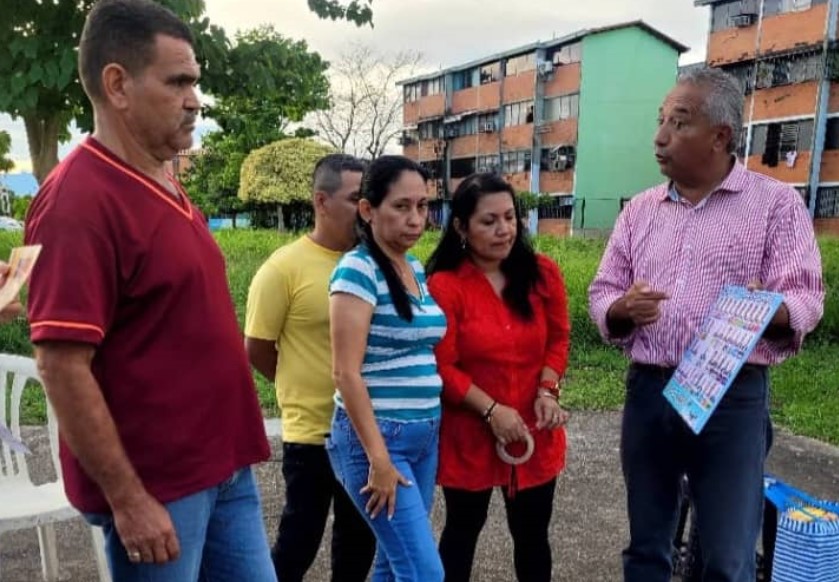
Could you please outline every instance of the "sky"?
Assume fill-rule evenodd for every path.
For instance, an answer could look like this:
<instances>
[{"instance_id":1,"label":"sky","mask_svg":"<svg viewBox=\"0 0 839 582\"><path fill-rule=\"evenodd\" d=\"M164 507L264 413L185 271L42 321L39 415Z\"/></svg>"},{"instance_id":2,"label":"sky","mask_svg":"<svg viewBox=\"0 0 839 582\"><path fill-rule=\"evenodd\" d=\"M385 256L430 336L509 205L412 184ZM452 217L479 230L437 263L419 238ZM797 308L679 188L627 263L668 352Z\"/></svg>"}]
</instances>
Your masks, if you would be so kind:
<instances>
[{"instance_id":1,"label":"sky","mask_svg":"<svg viewBox=\"0 0 839 582\"><path fill-rule=\"evenodd\" d=\"M349 43L359 42L371 45L384 53L393 53L405 48L421 52L428 72L455 65L536 41L564 36L582 29L606 26L640 19L692 49L681 58L682 65L704 60L709 20L708 7L696 8L691 0L521 0L514 2L507 0L377 0L373 1L374 27L358 28L346 22L322 21L307 9L307 0L206 0L208 16L213 23L222 26L232 38L235 32L270 23L282 34L294 39L305 39L311 48L328 60L337 57ZM8 131L12 138L12 159L16 162L18 171L30 171L28 148L23 123L0 113L0 130ZM73 140L61 146L59 156L66 154L80 139L78 132L73 132ZM210 128L206 123L198 132Z\"/></svg>"}]
</instances>

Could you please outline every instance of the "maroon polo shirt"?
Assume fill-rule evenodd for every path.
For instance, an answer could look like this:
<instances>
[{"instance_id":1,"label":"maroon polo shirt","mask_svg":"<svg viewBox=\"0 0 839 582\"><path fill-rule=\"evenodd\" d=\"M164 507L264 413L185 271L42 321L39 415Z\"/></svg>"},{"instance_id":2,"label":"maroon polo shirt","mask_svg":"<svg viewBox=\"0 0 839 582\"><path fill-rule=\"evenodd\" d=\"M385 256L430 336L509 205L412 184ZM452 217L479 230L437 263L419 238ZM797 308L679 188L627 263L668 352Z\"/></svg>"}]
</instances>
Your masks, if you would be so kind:
<instances>
[{"instance_id":1,"label":"maroon polo shirt","mask_svg":"<svg viewBox=\"0 0 839 582\"><path fill-rule=\"evenodd\" d=\"M180 202L140 171L127 165L94 139L89 137L50 174L33 202L26 222L25 243L44 245L29 285L28 305L32 343L58 340L85 343L96 347L92 369L112 415L124 448L148 491L164 504L218 484L239 468L264 460L270 455L262 418L226 278L224 258L199 211L189 202L183 189L172 179L181 194ZM110 511L101 490L86 474L64 442L59 449L66 492L73 505L85 513Z\"/></svg>"}]
</instances>

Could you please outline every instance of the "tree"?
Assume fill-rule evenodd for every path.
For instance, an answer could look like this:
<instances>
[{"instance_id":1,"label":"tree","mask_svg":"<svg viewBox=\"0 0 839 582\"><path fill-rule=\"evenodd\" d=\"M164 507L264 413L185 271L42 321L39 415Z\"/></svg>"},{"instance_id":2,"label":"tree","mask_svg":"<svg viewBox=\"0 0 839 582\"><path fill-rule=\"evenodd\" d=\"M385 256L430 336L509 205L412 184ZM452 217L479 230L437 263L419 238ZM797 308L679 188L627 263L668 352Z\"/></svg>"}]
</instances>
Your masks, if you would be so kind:
<instances>
[{"instance_id":1,"label":"tree","mask_svg":"<svg viewBox=\"0 0 839 582\"><path fill-rule=\"evenodd\" d=\"M250 151L287 137L289 123L302 121L306 114L327 105L328 82L324 74L327 66L317 53L309 52L306 41L292 41L283 37L269 25L239 34L227 57L231 73L222 86L217 88L222 96L204 110L204 116L212 118L220 128L202 137L202 148L186 178L185 185L192 199L208 214L231 214L241 209L242 203L237 196L242 162Z\"/></svg>"},{"instance_id":2,"label":"tree","mask_svg":"<svg viewBox=\"0 0 839 582\"><path fill-rule=\"evenodd\" d=\"M373 15L371 5L373 0L352 0L345 4L337 0L308 0L308 5L310 9L317 14L320 18L333 20L346 20L355 24L360 27L368 23L372 28L372 19Z\"/></svg>"},{"instance_id":3,"label":"tree","mask_svg":"<svg viewBox=\"0 0 839 582\"><path fill-rule=\"evenodd\" d=\"M316 162L322 157L334 151L330 147L310 139L300 138L292 138L278 141L253 151L247 156L242 165L239 198L247 202L254 202L280 204L310 200L312 175Z\"/></svg>"},{"instance_id":4,"label":"tree","mask_svg":"<svg viewBox=\"0 0 839 582\"><path fill-rule=\"evenodd\" d=\"M370 46L352 43L331 68L331 88L329 98L330 108L316 114L314 124L320 136L338 151L364 157L374 158L380 156L402 129L402 93L396 85L397 81L413 75L421 63L421 54L410 51L401 51L392 55L383 55Z\"/></svg>"},{"instance_id":5,"label":"tree","mask_svg":"<svg viewBox=\"0 0 839 582\"><path fill-rule=\"evenodd\" d=\"M14 163L11 159L7 157L11 149L11 137L6 131L0 131L0 173L11 171L14 167Z\"/></svg>"},{"instance_id":6,"label":"tree","mask_svg":"<svg viewBox=\"0 0 839 582\"><path fill-rule=\"evenodd\" d=\"M86 16L95 0L35 2L31 0L4 0L3 17L0 21L0 112L7 112L14 118L22 118L25 125L34 175L40 183L58 162L58 145L60 140L69 138L68 126L72 120L85 131L92 127L92 112L77 75L77 45ZM204 0L157 0L172 9L190 25L196 40L196 54L203 67L202 85L212 93L216 84L225 81L228 73L225 59L227 40L222 30L210 24L208 19L202 17L205 10Z\"/></svg>"}]
</instances>

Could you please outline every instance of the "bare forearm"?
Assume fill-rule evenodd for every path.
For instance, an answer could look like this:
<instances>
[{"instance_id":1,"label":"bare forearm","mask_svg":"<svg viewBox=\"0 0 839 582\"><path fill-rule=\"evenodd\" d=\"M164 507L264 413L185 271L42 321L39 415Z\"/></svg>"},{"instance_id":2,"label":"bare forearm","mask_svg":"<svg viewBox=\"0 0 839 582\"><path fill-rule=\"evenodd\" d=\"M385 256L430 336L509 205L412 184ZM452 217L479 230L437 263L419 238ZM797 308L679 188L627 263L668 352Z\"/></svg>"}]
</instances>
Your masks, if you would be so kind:
<instances>
[{"instance_id":1,"label":"bare forearm","mask_svg":"<svg viewBox=\"0 0 839 582\"><path fill-rule=\"evenodd\" d=\"M278 359L275 352L273 359L267 357L261 360L251 362L253 367L267 380L271 382L275 382L275 377L277 366Z\"/></svg>"},{"instance_id":2,"label":"bare forearm","mask_svg":"<svg viewBox=\"0 0 839 582\"><path fill-rule=\"evenodd\" d=\"M346 377L338 381L337 385L348 414L367 456L370 461L385 459L390 457L381 434L378 428L369 395L361 377L357 376Z\"/></svg>"},{"instance_id":3,"label":"bare forearm","mask_svg":"<svg viewBox=\"0 0 839 582\"><path fill-rule=\"evenodd\" d=\"M480 415L486 414L485 413L495 400L480 388L474 384L472 384L467 392L462 404Z\"/></svg>"},{"instance_id":4,"label":"bare forearm","mask_svg":"<svg viewBox=\"0 0 839 582\"><path fill-rule=\"evenodd\" d=\"M90 370L77 366L54 368L47 367L40 369L46 390L57 416L62 436L90 478L98 484L112 507L133 496L144 493L144 487L125 453L113 420L97 383Z\"/></svg>"},{"instance_id":5,"label":"bare forearm","mask_svg":"<svg viewBox=\"0 0 839 582\"><path fill-rule=\"evenodd\" d=\"M245 348L250 364L265 378L270 382L274 382L278 361L278 353L275 342L246 337L245 342Z\"/></svg>"}]
</instances>

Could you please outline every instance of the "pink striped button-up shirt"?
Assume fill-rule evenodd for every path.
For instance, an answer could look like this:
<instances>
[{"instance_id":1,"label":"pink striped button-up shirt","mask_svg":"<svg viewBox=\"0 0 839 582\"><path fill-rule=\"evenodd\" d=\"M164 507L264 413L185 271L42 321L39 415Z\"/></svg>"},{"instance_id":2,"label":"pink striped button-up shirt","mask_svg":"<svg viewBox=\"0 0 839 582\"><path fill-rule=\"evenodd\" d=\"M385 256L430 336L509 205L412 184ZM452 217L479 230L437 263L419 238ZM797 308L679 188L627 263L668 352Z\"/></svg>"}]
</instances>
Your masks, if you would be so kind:
<instances>
[{"instance_id":1,"label":"pink striped button-up shirt","mask_svg":"<svg viewBox=\"0 0 839 582\"><path fill-rule=\"evenodd\" d=\"M788 340L761 340L749 361L756 364L776 364L798 351L805 335L815 328L823 314L824 293L820 255L809 214L800 196L792 187L760 174L747 170L737 162L728 176L714 192L697 206L680 199L667 183L638 194L621 212L595 278L589 289L590 313L605 340L623 347L632 362L676 367L723 285L729 284L746 286L750 281L761 281L766 289L783 294L794 333ZM661 318L653 324L637 328L625 338L610 337L605 318L610 307L638 280L646 281L655 290L668 293L670 298L661 302Z\"/></svg>"}]
</instances>

